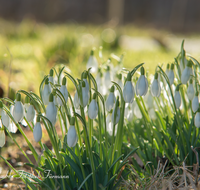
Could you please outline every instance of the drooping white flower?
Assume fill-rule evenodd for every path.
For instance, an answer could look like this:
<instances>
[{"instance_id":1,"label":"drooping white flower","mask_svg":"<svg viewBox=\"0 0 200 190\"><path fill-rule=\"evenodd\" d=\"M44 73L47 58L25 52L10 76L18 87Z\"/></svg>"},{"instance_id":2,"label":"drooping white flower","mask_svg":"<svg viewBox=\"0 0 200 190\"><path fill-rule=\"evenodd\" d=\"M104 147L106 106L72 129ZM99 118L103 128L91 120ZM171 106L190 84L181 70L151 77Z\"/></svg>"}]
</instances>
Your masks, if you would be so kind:
<instances>
[{"instance_id":1,"label":"drooping white flower","mask_svg":"<svg viewBox=\"0 0 200 190\"><path fill-rule=\"evenodd\" d=\"M110 92L107 98L105 108L106 106L106 109L108 112L111 111L112 108L113 110L114 104L116 100L114 93L114 87L113 85L110 89Z\"/></svg>"},{"instance_id":2,"label":"drooping white flower","mask_svg":"<svg viewBox=\"0 0 200 190\"><path fill-rule=\"evenodd\" d=\"M21 100L21 94L17 93L16 97L16 101L14 105L13 112L13 118L14 118L16 122L18 122L22 121L22 120L24 116L24 111L23 106Z\"/></svg>"},{"instance_id":3,"label":"drooping white flower","mask_svg":"<svg viewBox=\"0 0 200 190\"><path fill-rule=\"evenodd\" d=\"M96 57L94 56L94 52L92 49L91 52L89 59L87 63L87 71L90 67L91 68L90 72L93 73L97 71L98 67L98 63Z\"/></svg>"},{"instance_id":4,"label":"drooping white flower","mask_svg":"<svg viewBox=\"0 0 200 190\"><path fill-rule=\"evenodd\" d=\"M124 87L123 92L123 96L124 100L126 103L130 103L133 102L133 101L135 94L134 88L132 83L131 80L131 75L132 74L128 73L127 78L127 80Z\"/></svg>"},{"instance_id":5,"label":"drooping white flower","mask_svg":"<svg viewBox=\"0 0 200 190\"><path fill-rule=\"evenodd\" d=\"M37 121L34 127L33 132L34 139L37 143L38 142L41 140L42 136L42 130L40 122L40 118L38 117L37 116Z\"/></svg>"},{"instance_id":6,"label":"drooping white flower","mask_svg":"<svg viewBox=\"0 0 200 190\"><path fill-rule=\"evenodd\" d=\"M171 86L174 82L174 70L173 72L174 68L174 64L171 64L171 67L169 72L168 75L167 75Z\"/></svg>"},{"instance_id":7,"label":"drooping white flower","mask_svg":"<svg viewBox=\"0 0 200 190\"><path fill-rule=\"evenodd\" d=\"M194 113L198 110L199 106L199 98L198 97L199 93L197 91L192 101L192 109Z\"/></svg>"},{"instance_id":8,"label":"drooping white flower","mask_svg":"<svg viewBox=\"0 0 200 190\"><path fill-rule=\"evenodd\" d=\"M174 98L176 107L178 109L179 109L181 105L181 98L179 90L179 86L176 87Z\"/></svg>"},{"instance_id":9,"label":"drooping white flower","mask_svg":"<svg viewBox=\"0 0 200 190\"><path fill-rule=\"evenodd\" d=\"M144 67L141 67L141 75L138 80L136 84L136 94L141 96L145 96L148 90L148 82L145 76L144 77L145 72Z\"/></svg>"},{"instance_id":10,"label":"drooping white flower","mask_svg":"<svg viewBox=\"0 0 200 190\"><path fill-rule=\"evenodd\" d=\"M57 117L56 119L57 115L57 109L55 105L54 104L53 100L54 98L52 92L49 96L49 103L46 109L46 116L51 122L53 126L55 125L56 121Z\"/></svg>"},{"instance_id":11,"label":"drooping white flower","mask_svg":"<svg viewBox=\"0 0 200 190\"><path fill-rule=\"evenodd\" d=\"M194 86L193 85L193 81L191 78L187 89L187 91L188 99L192 101L194 97L195 93Z\"/></svg>"},{"instance_id":12,"label":"drooping white flower","mask_svg":"<svg viewBox=\"0 0 200 190\"><path fill-rule=\"evenodd\" d=\"M194 120L194 124L198 129L200 126L200 110L199 108L195 115Z\"/></svg>"},{"instance_id":13,"label":"drooping white flower","mask_svg":"<svg viewBox=\"0 0 200 190\"><path fill-rule=\"evenodd\" d=\"M187 84L188 81L190 77L193 73L192 66L192 61L189 61L187 64L187 65L183 71L181 77L181 81L183 84Z\"/></svg>"},{"instance_id":14,"label":"drooping white flower","mask_svg":"<svg viewBox=\"0 0 200 190\"><path fill-rule=\"evenodd\" d=\"M25 112L25 116L28 122L34 121L33 120L35 116L35 111L32 100L28 108L26 114Z\"/></svg>"},{"instance_id":15,"label":"drooping white flower","mask_svg":"<svg viewBox=\"0 0 200 190\"><path fill-rule=\"evenodd\" d=\"M42 99L45 105L48 105L49 101L49 96L51 92L51 89L49 85L49 81L48 77L45 81L44 89L43 90L42 95Z\"/></svg>"},{"instance_id":16,"label":"drooping white flower","mask_svg":"<svg viewBox=\"0 0 200 190\"><path fill-rule=\"evenodd\" d=\"M0 128L0 147L3 147L5 144L5 138L6 138L5 134L4 129Z\"/></svg>"},{"instance_id":17,"label":"drooping white flower","mask_svg":"<svg viewBox=\"0 0 200 190\"><path fill-rule=\"evenodd\" d=\"M10 118L7 114L5 110L2 109L1 114L2 123L7 129L10 123ZM3 105L1 101L1 105L3 109Z\"/></svg>"},{"instance_id":18,"label":"drooping white flower","mask_svg":"<svg viewBox=\"0 0 200 190\"><path fill-rule=\"evenodd\" d=\"M78 139L77 136L76 130L74 124L75 126L75 120L73 116L70 121L70 125L67 135L67 143L69 147L74 147L76 144Z\"/></svg>"},{"instance_id":19,"label":"drooping white flower","mask_svg":"<svg viewBox=\"0 0 200 190\"><path fill-rule=\"evenodd\" d=\"M82 81L82 100L80 100L81 105L82 107L86 107L87 103L88 105L89 97L88 90L87 89L84 81Z\"/></svg>"},{"instance_id":20,"label":"drooping white flower","mask_svg":"<svg viewBox=\"0 0 200 190\"><path fill-rule=\"evenodd\" d=\"M90 119L95 119L97 117L98 113L98 106L96 100L96 92L95 94L94 92L93 97L92 101L91 101L89 106L88 115Z\"/></svg>"},{"instance_id":21,"label":"drooping white flower","mask_svg":"<svg viewBox=\"0 0 200 190\"><path fill-rule=\"evenodd\" d=\"M158 73L156 73L155 76L154 80L151 86L151 92L152 96L157 97L159 97L161 92L160 83L158 80Z\"/></svg>"},{"instance_id":22,"label":"drooping white flower","mask_svg":"<svg viewBox=\"0 0 200 190\"><path fill-rule=\"evenodd\" d=\"M115 125L119 122L120 118L120 114L119 103L119 98L117 98L114 109L113 108L112 117L111 119L113 124Z\"/></svg>"},{"instance_id":23,"label":"drooping white flower","mask_svg":"<svg viewBox=\"0 0 200 190\"><path fill-rule=\"evenodd\" d=\"M68 91L66 87L66 78L64 77L62 81L62 84L60 88L60 92L61 92L64 98L66 103L67 103L68 99ZM57 100L59 105L62 106L63 104L63 103L60 97L58 95L58 99Z\"/></svg>"}]
</instances>

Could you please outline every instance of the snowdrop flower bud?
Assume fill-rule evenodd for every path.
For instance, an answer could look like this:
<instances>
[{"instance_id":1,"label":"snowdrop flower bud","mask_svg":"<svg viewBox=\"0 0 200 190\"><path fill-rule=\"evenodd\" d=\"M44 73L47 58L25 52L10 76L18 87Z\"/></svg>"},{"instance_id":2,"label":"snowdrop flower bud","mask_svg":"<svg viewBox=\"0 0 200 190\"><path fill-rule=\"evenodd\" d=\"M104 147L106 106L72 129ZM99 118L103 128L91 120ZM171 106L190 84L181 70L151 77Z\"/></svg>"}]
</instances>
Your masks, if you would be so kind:
<instances>
[{"instance_id":1,"label":"snowdrop flower bud","mask_svg":"<svg viewBox=\"0 0 200 190\"><path fill-rule=\"evenodd\" d=\"M112 85L111 80L110 67L111 66L107 66L106 72L104 78L104 84L106 85L107 91L111 86Z\"/></svg>"},{"instance_id":2,"label":"snowdrop flower bud","mask_svg":"<svg viewBox=\"0 0 200 190\"><path fill-rule=\"evenodd\" d=\"M76 145L78 138L77 140L77 135L76 130L74 124L75 126L75 119L73 116L70 120L70 125L67 135L67 143L69 147L73 147Z\"/></svg>"},{"instance_id":3,"label":"snowdrop flower bud","mask_svg":"<svg viewBox=\"0 0 200 190\"><path fill-rule=\"evenodd\" d=\"M198 99L199 92L196 92L196 93L192 101L192 109L194 113L198 110L199 106L199 97Z\"/></svg>"},{"instance_id":4,"label":"snowdrop flower bud","mask_svg":"<svg viewBox=\"0 0 200 190\"><path fill-rule=\"evenodd\" d=\"M93 98L89 106L88 115L90 119L95 119L97 117L98 111L98 106L96 100L96 93L94 93L93 96Z\"/></svg>"},{"instance_id":5,"label":"snowdrop flower bud","mask_svg":"<svg viewBox=\"0 0 200 190\"><path fill-rule=\"evenodd\" d=\"M80 104L80 100L78 96L78 92L76 91L74 98L74 107L77 109L79 109Z\"/></svg>"},{"instance_id":6,"label":"snowdrop flower bud","mask_svg":"<svg viewBox=\"0 0 200 190\"><path fill-rule=\"evenodd\" d=\"M67 104L68 96L68 91L66 87L66 78L64 77L62 81L62 84L60 88L60 92L61 92ZM58 99L57 100L59 105L62 106L63 104L61 99L58 95Z\"/></svg>"},{"instance_id":7,"label":"snowdrop flower bud","mask_svg":"<svg viewBox=\"0 0 200 190\"><path fill-rule=\"evenodd\" d=\"M171 67L169 72L168 75L167 75L171 86L174 82L174 70L173 72L174 68L174 64L171 64Z\"/></svg>"},{"instance_id":8,"label":"snowdrop flower bud","mask_svg":"<svg viewBox=\"0 0 200 190\"><path fill-rule=\"evenodd\" d=\"M177 108L178 110L181 105L181 98L179 90L179 85L176 87L174 99L175 101L176 108Z\"/></svg>"},{"instance_id":9,"label":"snowdrop flower bud","mask_svg":"<svg viewBox=\"0 0 200 190\"><path fill-rule=\"evenodd\" d=\"M53 95L54 94L50 93L49 98L49 103L46 109L46 116L51 122L53 126L54 126L56 122L57 110L56 106L55 106L53 101L54 99Z\"/></svg>"},{"instance_id":10,"label":"snowdrop flower bud","mask_svg":"<svg viewBox=\"0 0 200 190\"><path fill-rule=\"evenodd\" d=\"M194 120L194 124L198 129L200 126L200 108L199 108L195 115Z\"/></svg>"},{"instance_id":11,"label":"snowdrop flower bud","mask_svg":"<svg viewBox=\"0 0 200 190\"><path fill-rule=\"evenodd\" d=\"M106 103L106 109L108 112L111 111L112 108L113 110L114 104L116 100L114 93L114 89L115 89L113 85L110 89L110 92L107 98Z\"/></svg>"},{"instance_id":12,"label":"snowdrop flower bud","mask_svg":"<svg viewBox=\"0 0 200 190\"><path fill-rule=\"evenodd\" d=\"M23 106L21 102L21 94L17 93L16 97L16 101L13 109L13 118L14 118L16 122L22 121L22 120L24 116L24 111Z\"/></svg>"},{"instance_id":13,"label":"snowdrop flower bud","mask_svg":"<svg viewBox=\"0 0 200 190\"><path fill-rule=\"evenodd\" d=\"M0 147L3 147L5 144L5 137L6 139L4 129L0 128Z\"/></svg>"},{"instance_id":14,"label":"snowdrop flower bud","mask_svg":"<svg viewBox=\"0 0 200 190\"><path fill-rule=\"evenodd\" d=\"M165 72L167 76L168 76L170 69L170 64L168 62L167 67L167 68Z\"/></svg>"},{"instance_id":15,"label":"snowdrop flower bud","mask_svg":"<svg viewBox=\"0 0 200 190\"><path fill-rule=\"evenodd\" d=\"M83 108L84 107L88 104L89 99L89 95L87 89L86 90L86 85L84 81L82 81L82 101L80 101Z\"/></svg>"},{"instance_id":16,"label":"snowdrop flower bud","mask_svg":"<svg viewBox=\"0 0 200 190\"><path fill-rule=\"evenodd\" d=\"M157 97L159 97L161 92L160 83L158 80L158 73L155 73L155 77L153 82L151 86L151 92L152 96Z\"/></svg>"},{"instance_id":17,"label":"snowdrop flower bud","mask_svg":"<svg viewBox=\"0 0 200 190\"><path fill-rule=\"evenodd\" d=\"M138 80L136 84L136 94L141 96L145 96L147 92L148 88L148 82L145 76L144 77L145 72L144 67L141 67L141 75Z\"/></svg>"},{"instance_id":18,"label":"snowdrop flower bud","mask_svg":"<svg viewBox=\"0 0 200 190\"><path fill-rule=\"evenodd\" d=\"M37 116L37 121L34 127L33 132L34 139L37 143L38 142L41 140L42 136L42 130L40 122L40 118L38 117Z\"/></svg>"},{"instance_id":19,"label":"snowdrop flower bud","mask_svg":"<svg viewBox=\"0 0 200 190\"><path fill-rule=\"evenodd\" d=\"M24 107L25 113L26 113L29 106L30 100L28 96L25 97L25 102Z\"/></svg>"},{"instance_id":20,"label":"snowdrop flower bud","mask_svg":"<svg viewBox=\"0 0 200 190\"><path fill-rule=\"evenodd\" d=\"M115 125L119 122L120 116L119 101L119 96L116 101L116 103L112 113L112 123Z\"/></svg>"},{"instance_id":21,"label":"snowdrop flower bud","mask_svg":"<svg viewBox=\"0 0 200 190\"><path fill-rule=\"evenodd\" d=\"M8 128L8 127L10 124L10 118L4 110L3 109L1 113L2 117L1 115L2 123L3 125Z\"/></svg>"},{"instance_id":22,"label":"snowdrop flower bud","mask_svg":"<svg viewBox=\"0 0 200 190\"><path fill-rule=\"evenodd\" d=\"M49 85L49 81L48 77L45 81L44 90L43 88L42 97L43 101L45 105L48 105L49 101L49 96L51 92L51 89Z\"/></svg>"},{"instance_id":23,"label":"snowdrop flower bud","mask_svg":"<svg viewBox=\"0 0 200 190\"><path fill-rule=\"evenodd\" d=\"M89 59L87 63L87 69L91 68L90 72L91 70L91 74L92 73L96 72L98 68L98 63L96 57L94 55L94 50L91 50L91 53Z\"/></svg>"},{"instance_id":24,"label":"snowdrop flower bud","mask_svg":"<svg viewBox=\"0 0 200 190\"><path fill-rule=\"evenodd\" d=\"M53 74L54 73L53 69L51 69L49 75L49 82L52 82L50 83L54 84L54 81ZM50 86L51 88L51 85L49 83Z\"/></svg>"},{"instance_id":25,"label":"snowdrop flower bud","mask_svg":"<svg viewBox=\"0 0 200 190\"><path fill-rule=\"evenodd\" d=\"M123 90L123 97L125 102L127 103L131 103L133 101L135 94L134 88L132 83L131 80L131 76L130 71L127 76L127 80Z\"/></svg>"},{"instance_id":26,"label":"snowdrop flower bud","mask_svg":"<svg viewBox=\"0 0 200 190\"><path fill-rule=\"evenodd\" d=\"M192 68L192 61L189 61L187 65L183 71L181 77L181 82L184 84L186 84L188 81L190 77L190 75L194 74L193 73Z\"/></svg>"},{"instance_id":27,"label":"snowdrop flower bud","mask_svg":"<svg viewBox=\"0 0 200 190\"><path fill-rule=\"evenodd\" d=\"M33 120L35 116L35 110L33 105L33 101L32 100L28 108L26 114L25 112L25 116L28 122L34 121Z\"/></svg>"},{"instance_id":28,"label":"snowdrop flower bud","mask_svg":"<svg viewBox=\"0 0 200 190\"><path fill-rule=\"evenodd\" d=\"M193 81L191 78L190 80L187 91L188 98L189 100L193 100L195 93L194 86L193 85Z\"/></svg>"}]
</instances>

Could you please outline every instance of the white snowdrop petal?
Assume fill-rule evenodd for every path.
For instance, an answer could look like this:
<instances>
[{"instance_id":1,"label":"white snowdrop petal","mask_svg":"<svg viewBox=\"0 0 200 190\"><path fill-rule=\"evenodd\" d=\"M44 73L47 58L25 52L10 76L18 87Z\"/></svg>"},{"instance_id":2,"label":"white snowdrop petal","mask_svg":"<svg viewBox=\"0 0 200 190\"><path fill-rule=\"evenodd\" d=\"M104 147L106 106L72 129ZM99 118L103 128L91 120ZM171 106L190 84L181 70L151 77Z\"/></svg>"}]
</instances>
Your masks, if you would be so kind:
<instances>
[{"instance_id":1,"label":"white snowdrop petal","mask_svg":"<svg viewBox=\"0 0 200 190\"><path fill-rule=\"evenodd\" d=\"M1 115L2 123L3 125L8 128L8 127L10 123L10 119L6 112L3 110L2 111L2 115L1 113L2 117Z\"/></svg>"},{"instance_id":2,"label":"white snowdrop petal","mask_svg":"<svg viewBox=\"0 0 200 190\"><path fill-rule=\"evenodd\" d=\"M24 111L23 106L21 102L22 101L16 101L16 102L13 109L13 118L14 118L16 122L18 122L22 120L24 116Z\"/></svg>"},{"instance_id":3,"label":"white snowdrop petal","mask_svg":"<svg viewBox=\"0 0 200 190\"><path fill-rule=\"evenodd\" d=\"M176 108L179 109L181 104L181 97L179 91L175 91L175 96L174 97Z\"/></svg>"},{"instance_id":4,"label":"white snowdrop petal","mask_svg":"<svg viewBox=\"0 0 200 190\"><path fill-rule=\"evenodd\" d=\"M80 100L78 96L78 92L76 91L74 98L74 105L76 109L79 109L80 104Z\"/></svg>"},{"instance_id":5,"label":"white snowdrop petal","mask_svg":"<svg viewBox=\"0 0 200 190\"><path fill-rule=\"evenodd\" d=\"M33 106L34 105L30 105L27 110L27 111L26 115L25 113L27 121L29 122L33 121L33 120L35 116L35 110Z\"/></svg>"},{"instance_id":6,"label":"white snowdrop petal","mask_svg":"<svg viewBox=\"0 0 200 190\"><path fill-rule=\"evenodd\" d=\"M42 98L45 105L48 105L49 101L49 96L51 92L51 88L50 88L49 84L45 84L44 87L42 94Z\"/></svg>"},{"instance_id":7,"label":"white snowdrop petal","mask_svg":"<svg viewBox=\"0 0 200 190\"><path fill-rule=\"evenodd\" d=\"M3 147L5 144L5 137L6 139L5 134L4 130L0 129L0 147Z\"/></svg>"},{"instance_id":8,"label":"white snowdrop petal","mask_svg":"<svg viewBox=\"0 0 200 190\"><path fill-rule=\"evenodd\" d=\"M87 66L87 69L91 68L90 72L93 73L97 71L98 67L98 63L96 57L94 55L90 55L89 59L86 66Z\"/></svg>"},{"instance_id":9,"label":"white snowdrop petal","mask_svg":"<svg viewBox=\"0 0 200 190\"><path fill-rule=\"evenodd\" d=\"M46 116L51 122L53 126L55 125L56 121L57 113L57 109L54 104L53 102L49 102L49 103L46 109Z\"/></svg>"},{"instance_id":10,"label":"white snowdrop petal","mask_svg":"<svg viewBox=\"0 0 200 190\"><path fill-rule=\"evenodd\" d=\"M113 92L110 92L107 98L106 103L106 109L108 112L111 111L112 108L113 110L114 104L116 100L115 96Z\"/></svg>"},{"instance_id":11,"label":"white snowdrop petal","mask_svg":"<svg viewBox=\"0 0 200 190\"><path fill-rule=\"evenodd\" d=\"M37 122L34 127L33 131L33 135L36 142L39 142L41 140L42 136L42 130L40 122Z\"/></svg>"},{"instance_id":12,"label":"white snowdrop petal","mask_svg":"<svg viewBox=\"0 0 200 190\"><path fill-rule=\"evenodd\" d=\"M95 119L97 117L98 111L98 106L96 100L92 99L92 100L89 106L88 115L90 118L91 119Z\"/></svg>"},{"instance_id":13,"label":"white snowdrop petal","mask_svg":"<svg viewBox=\"0 0 200 190\"><path fill-rule=\"evenodd\" d=\"M174 82L174 71L170 69L169 74L168 72L168 76L170 84L171 86Z\"/></svg>"},{"instance_id":14,"label":"white snowdrop petal","mask_svg":"<svg viewBox=\"0 0 200 190\"><path fill-rule=\"evenodd\" d=\"M151 86L151 92L152 96L157 97L161 96L160 95L161 90L160 85L160 84L157 79L154 79L154 80Z\"/></svg>"},{"instance_id":15,"label":"white snowdrop petal","mask_svg":"<svg viewBox=\"0 0 200 190\"><path fill-rule=\"evenodd\" d=\"M131 81L127 81L124 87L123 92L123 97L125 102L127 103L131 103L133 101L135 93L134 88Z\"/></svg>"},{"instance_id":16,"label":"white snowdrop petal","mask_svg":"<svg viewBox=\"0 0 200 190\"><path fill-rule=\"evenodd\" d=\"M198 128L200 127L200 112L197 112L195 115L194 121L194 125Z\"/></svg>"},{"instance_id":17,"label":"white snowdrop petal","mask_svg":"<svg viewBox=\"0 0 200 190\"><path fill-rule=\"evenodd\" d=\"M198 96L195 96L192 101L192 109L194 113L198 110L199 106L199 100Z\"/></svg>"},{"instance_id":18,"label":"white snowdrop petal","mask_svg":"<svg viewBox=\"0 0 200 190\"><path fill-rule=\"evenodd\" d=\"M187 84L188 81L190 77L191 72L191 68L186 66L182 73L181 77L181 81L183 84Z\"/></svg>"},{"instance_id":19,"label":"white snowdrop petal","mask_svg":"<svg viewBox=\"0 0 200 190\"><path fill-rule=\"evenodd\" d=\"M82 87L82 106L85 107L86 107L87 103L88 105L89 97L88 92L86 88L87 87Z\"/></svg>"},{"instance_id":20,"label":"white snowdrop petal","mask_svg":"<svg viewBox=\"0 0 200 190\"><path fill-rule=\"evenodd\" d=\"M141 75L138 80L136 86L136 90L138 95L143 96L145 96L148 90L148 84L147 80L144 75Z\"/></svg>"},{"instance_id":21,"label":"white snowdrop petal","mask_svg":"<svg viewBox=\"0 0 200 190\"><path fill-rule=\"evenodd\" d=\"M66 102L67 102L68 98L68 91L65 85L62 85L60 88L60 92L61 92ZM58 96L57 100L59 105L62 106L63 104L61 98Z\"/></svg>"},{"instance_id":22,"label":"white snowdrop petal","mask_svg":"<svg viewBox=\"0 0 200 190\"><path fill-rule=\"evenodd\" d=\"M67 134L67 143L69 147L74 147L76 145L77 141L77 134L75 128L75 126L70 126Z\"/></svg>"},{"instance_id":23,"label":"white snowdrop petal","mask_svg":"<svg viewBox=\"0 0 200 190\"><path fill-rule=\"evenodd\" d=\"M189 100L193 100L195 93L194 87L193 84L189 84L187 91L188 98Z\"/></svg>"}]
</instances>

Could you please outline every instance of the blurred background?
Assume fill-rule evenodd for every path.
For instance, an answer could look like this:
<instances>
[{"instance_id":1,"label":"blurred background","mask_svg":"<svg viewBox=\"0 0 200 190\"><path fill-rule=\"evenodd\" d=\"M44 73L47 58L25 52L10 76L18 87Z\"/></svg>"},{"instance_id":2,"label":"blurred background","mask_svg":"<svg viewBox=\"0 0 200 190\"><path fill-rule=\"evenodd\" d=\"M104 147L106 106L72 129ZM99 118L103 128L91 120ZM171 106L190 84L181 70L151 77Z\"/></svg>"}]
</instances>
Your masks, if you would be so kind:
<instances>
[{"instance_id":1,"label":"blurred background","mask_svg":"<svg viewBox=\"0 0 200 190\"><path fill-rule=\"evenodd\" d=\"M65 64L77 78L84 69L92 48L96 47L95 54L99 62L98 53L99 46L103 46L103 53L106 60L109 56L114 65L118 62L112 58L112 53L118 56L124 55L124 67L131 68L144 61L146 69L153 73L157 64L164 64L172 62L179 52L182 40L185 39L185 48L186 52L192 55L198 60L200 59L199 51L200 39L199 31L200 29L200 1L196 0L124 0L20 0L0 0L0 88L0 96L7 96L9 87L14 92L19 89L32 90L38 94L39 84L45 74L48 74L50 68L58 64Z\"/></svg>"}]
</instances>

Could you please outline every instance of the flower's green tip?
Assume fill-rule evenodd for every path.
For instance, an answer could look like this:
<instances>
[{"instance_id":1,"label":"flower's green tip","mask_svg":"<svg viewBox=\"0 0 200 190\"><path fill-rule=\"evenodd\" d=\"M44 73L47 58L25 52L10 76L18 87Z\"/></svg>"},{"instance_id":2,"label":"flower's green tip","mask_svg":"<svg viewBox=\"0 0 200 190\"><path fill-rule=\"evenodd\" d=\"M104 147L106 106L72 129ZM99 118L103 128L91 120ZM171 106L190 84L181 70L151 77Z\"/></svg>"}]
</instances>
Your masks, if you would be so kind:
<instances>
[{"instance_id":1,"label":"flower's green tip","mask_svg":"<svg viewBox=\"0 0 200 190\"><path fill-rule=\"evenodd\" d=\"M158 73L156 72L154 76L156 80L157 78L158 80Z\"/></svg>"},{"instance_id":2,"label":"flower's green tip","mask_svg":"<svg viewBox=\"0 0 200 190\"><path fill-rule=\"evenodd\" d=\"M40 118L41 117L37 116L37 120L35 121L40 122Z\"/></svg>"},{"instance_id":3,"label":"flower's green tip","mask_svg":"<svg viewBox=\"0 0 200 190\"><path fill-rule=\"evenodd\" d=\"M118 76L117 76L120 81L122 78L122 74L120 74L122 73L118 74Z\"/></svg>"},{"instance_id":4,"label":"flower's green tip","mask_svg":"<svg viewBox=\"0 0 200 190\"><path fill-rule=\"evenodd\" d=\"M3 104L1 100L0 103L0 108L3 108Z\"/></svg>"},{"instance_id":5,"label":"flower's green tip","mask_svg":"<svg viewBox=\"0 0 200 190\"><path fill-rule=\"evenodd\" d=\"M67 81L66 77L63 77L62 81L62 85L66 85L66 81Z\"/></svg>"},{"instance_id":6,"label":"flower's green tip","mask_svg":"<svg viewBox=\"0 0 200 190\"><path fill-rule=\"evenodd\" d=\"M189 82L191 85L193 83L193 79L190 79Z\"/></svg>"},{"instance_id":7,"label":"flower's green tip","mask_svg":"<svg viewBox=\"0 0 200 190\"><path fill-rule=\"evenodd\" d=\"M174 68L174 64L172 62L171 66L171 70L175 69Z\"/></svg>"},{"instance_id":8,"label":"flower's green tip","mask_svg":"<svg viewBox=\"0 0 200 190\"><path fill-rule=\"evenodd\" d=\"M142 66L140 70L141 71L141 75L144 75L145 74L145 70L143 66Z\"/></svg>"},{"instance_id":9,"label":"flower's green tip","mask_svg":"<svg viewBox=\"0 0 200 190\"><path fill-rule=\"evenodd\" d=\"M28 96L26 96L25 98L25 102L27 105L30 101L30 100Z\"/></svg>"},{"instance_id":10,"label":"flower's green tip","mask_svg":"<svg viewBox=\"0 0 200 190\"><path fill-rule=\"evenodd\" d=\"M94 54L94 50L91 50L91 51L90 55L93 56Z\"/></svg>"},{"instance_id":11,"label":"flower's green tip","mask_svg":"<svg viewBox=\"0 0 200 190\"><path fill-rule=\"evenodd\" d=\"M21 94L19 93L16 94L16 99L17 101L21 101Z\"/></svg>"},{"instance_id":12,"label":"flower's green tip","mask_svg":"<svg viewBox=\"0 0 200 190\"><path fill-rule=\"evenodd\" d=\"M127 75L127 81L131 81L131 74L130 71Z\"/></svg>"},{"instance_id":13,"label":"flower's green tip","mask_svg":"<svg viewBox=\"0 0 200 190\"><path fill-rule=\"evenodd\" d=\"M70 121L70 125L73 126L75 125L75 118L73 117L71 117Z\"/></svg>"},{"instance_id":14,"label":"flower's green tip","mask_svg":"<svg viewBox=\"0 0 200 190\"><path fill-rule=\"evenodd\" d=\"M110 66L107 66L107 69L105 70L110 71Z\"/></svg>"},{"instance_id":15,"label":"flower's green tip","mask_svg":"<svg viewBox=\"0 0 200 190\"><path fill-rule=\"evenodd\" d=\"M93 94L93 99L96 99L96 93Z\"/></svg>"},{"instance_id":16,"label":"flower's green tip","mask_svg":"<svg viewBox=\"0 0 200 190\"><path fill-rule=\"evenodd\" d=\"M53 93L50 93L49 98L49 102L53 102L54 96L53 98Z\"/></svg>"},{"instance_id":17,"label":"flower's green tip","mask_svg":"<svg viewBox=\"0 0 200 190\"><path fill-rule=\"evenodd\" d=\"M86 87L85 81L82 81L82 87Z\"/></svg>"},{"instance_id":18,"label":"flower's green tip","mask_svg":"<svg viewBox=\"0 0 200 190\"><path fill-rule=\"evenodd\" d=\"M188 65L186 66L191 68L193 65L193 63L190 59L187 64Z\"/></svg>"},{"instance_id":19,"label":"flower's green tip","mask_svg":"<svg viewBox=\"0 0 200 190\"><path fill-rule=\"evenodd\" d=\"M31 105L34 105L34 101L32 99L30 102Z\"/></svg>"},{"instance_id":20,"label":"flower's green tip","mask_svg":"<svg viewBox=\"0 0 200 190\"><path fill-rule=\"evenodd\" d=\"M111 89L110 87L110 92L112 92L113 93L115 89L114 85L112 85Z\"/></svg>"},{"instance_id":21,"label":"flower's green tip","mask_svg":"<svg viewBox=\"0 0 200 190\"><path fill-rule=\"evenodd\" d=\"M195 96L198 96L199 94L198 90L195 94Z\"/></svg>"},{"instance_id":22,"label":"flower's green tip","mask_svg":"<svg viewBox=\"0 0 200 190\"><path fill-rule=\"evenodd\" d=\"M116 107L119 107L119 96L117 96L116 105Z\"/></svg>"},{"instance_id":23,"label":"flower's green tip","mask_svg":"<svg viewBox=\"0 0 200 190\"><path fill-rule=\"evenodd\" d=\"M45 84L49 84L49 79L47 78L46 77Z\"/></svg>"},{"instance_id":24,"label":"flower's green tip","mask_svg":"<svg viewBox=\"0 0 200 190\"><path fill-rule=\"evenodd\" d=\"M167 67L167 69L170 69L170 64L168 62Z\"/></svg>"},{"instance_id":25,"label":"flower's green tip","mask_svg":"<svg viewBox=\"0 0 200 190\"><path fill-rule=\"evenodd\" d=\"M198 112L200 112L200 106L197 111Z\"/></svg>"},{"instance_id":26,"label":"flower's green tip","mask_svg":"<svg viewBox=\"0 0 200 190\"><path fill-rule=\"evenodd\" d=\"M52 77L54 73L53 69L51 69L49 75Z\"/></svg>"}]
</instances>

